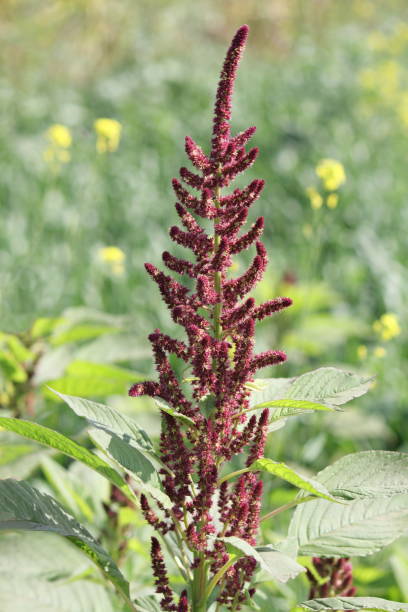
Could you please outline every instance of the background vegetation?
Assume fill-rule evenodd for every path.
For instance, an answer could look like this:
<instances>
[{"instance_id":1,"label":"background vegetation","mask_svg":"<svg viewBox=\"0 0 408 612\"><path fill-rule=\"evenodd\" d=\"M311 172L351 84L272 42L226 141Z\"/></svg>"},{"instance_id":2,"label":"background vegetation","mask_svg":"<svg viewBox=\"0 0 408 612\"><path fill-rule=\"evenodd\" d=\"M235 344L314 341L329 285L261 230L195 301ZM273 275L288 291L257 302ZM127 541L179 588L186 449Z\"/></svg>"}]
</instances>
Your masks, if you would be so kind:
<instances>
[{"instance_id":1,"label":"background vegetation","mask_svg":"<svg viewBox=\"0 0 408 612\"><path fill-rule=\"evenodd\" d=\"M261 155L251 174L267 180L267 188L254 213L266 217L265 241L272 260L258 296L290 295L296 305L259 329L259 347L286 349L289 359L278 375L296 375L320 365L335 365L378 376L373 390L342 414L293 423L270 436L270 456L308 465L312 473L347 451L374 448L408 450L406 407L408 398L407 359L408 241L408 174L406 170L408 134L408 9L403 1L337 0L252 0L240 1L136 0L4 0L0 4L1 65L0 70L0 208L0 313L4 334L0 336L0 400L3 410L37 419L70 434L81 435L81 422L72 420L45 388L45 383L65 392L91 397L107 397L116 407L137 412L140 423L155 436L159 420L149 401L126 399L128 383L152 370L147 334L157 326L169 331L172 325L154 287L144 272L143 261L159 263L161 252L169 247L167 228L176 220L170 181L184 161L183 138L188 134L205 147L208 142L213 99L220 63L233 30L244 22L251 26L250 42L238 77L233 124L237 131L255 123ZM0 452L0 475L28 476L63 497L62 479L67 477L86 498L80 471L33 448L16 450L14 438L4 435ZM356 563L357 592L408 601L408 556L399 542L389 553ZM131 546L123 561L148 584L149 571L145 544L149 530L135 513L107 526L101 512L111 493L101 489L93 512L84 517L115 547L126 529L132 529ZM334 190L339 202L328 200L327 184L314 172L319 162L328 157L343 165L347 181ZM280 593L275 590L276 609L288 609L279 599L307 592L301 579ZM271 506L294 493L277 485L266 494L265 503ZM1 536L2 547L14 546L10 538L19 538L22 552L36 536L6 536ZM282 525L277 520L264 534L269 541L277 538ZM99 118L113 118L117 124L94 125Z\"/></svg>"}]
</instances>

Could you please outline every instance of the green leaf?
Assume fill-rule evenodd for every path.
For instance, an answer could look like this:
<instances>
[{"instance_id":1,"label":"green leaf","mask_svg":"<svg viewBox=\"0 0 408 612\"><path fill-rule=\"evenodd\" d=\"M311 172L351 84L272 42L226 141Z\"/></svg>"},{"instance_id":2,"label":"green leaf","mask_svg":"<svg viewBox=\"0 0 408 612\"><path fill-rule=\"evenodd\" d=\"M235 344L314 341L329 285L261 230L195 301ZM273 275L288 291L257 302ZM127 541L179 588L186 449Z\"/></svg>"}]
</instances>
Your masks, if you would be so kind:
<instances>
[{"instance_id":1,"label":"green leaf","mask_svg":"<svg viewBox=\"0 0 408 612\"><path fill-rule=\"evenodd\" d=\"M250 402L251 409L259 409L267 407L275 408L271 418L275 419L304 413L310 410L336 410L341 405L367 392L373 380L371 377L365 377L331 367L318 369L293 378L286 379L282 378L259 379L254 382L260 390L254 390L251 395Z\"/></svg>"},{"instance_id":2,"label":"green leaf","mask_svg":"<svg viewBox=\"0 0 408 612\"><path fill-rule=\"evenodd\" d=\"M95 402L79 397L67 395L56 391L55 392L77 415L85 418L91 426L98 428L103 428L116 434L130 438L142 449L148 452L153 451L153 446L151 441L145 431L139 427L135 421L130 417L118 411L103 404Z\"/></svg>"},{"instance_id":3,"label":"green leaf","mask_svg":"<svg viewBox=\"0 0 408 612\"><path fill-rule=\"evenodd\" d=\"M2 341L7 345L15 359L19 362L26 362L30 361L34 358L34 354L29 350L17 336L12 334L8 334L0 332L0 342Z\"/></svg>"},{"instance_id":4,"label":"green leaf","mask_svg":"<svg viewBox=\"0 0 408 612\"><path fill-rule=\"evenodd\" d=\"M144 358L150 354L149 350L140 348L140 335L132 334L126 334L104 335L88 343L80 348L76 353L77 359L93 362L114 363L124 362Z\"/></svg>"},{"instance_id":5,"label":"green leaf","mask_svg":"<svg viewBox=\"0 0 408 612\"><path fill-rule=\"evenodd\" d=\"M330 501L336 501L334 497L329 492L326 487L316 480L301 475L285 464L281 462L277 462L267 458L260 458L250 466L250 470L255 471L263 471L278 477L301 489L305 490L312 494Z\"/></svg>"},{"instance_id":6,"label":"green leaf","mask_svg":"<svg viewBox=\"0 0 408 612\"><path fill-rule=\"evenodd\" d=\"M408 493L408 454L404 453L388 451L363 451L344 456L337 461L320 472L316 477L319 482L326 486L332 494L351 499L361 497L387 497L402 493Z\"/></svg>"},{"instance_id":7,"label":"green leaf","mask_svg":"<svg viewBox=\"0 0 408 612\"><path fill-rule=\"evenodd\" d=\"M190 418L179 412L175 410L171 407L166 404L162 401L155 399L154 401L158 408L164 412L177 419L188 425L192 425L195 426L194 420Z\"/></svg>"},{"instance_id":8,"label":"green leaf","mask_svg":"<svg viewBox=\"0 0 408 612\"><path fill-rule=\"evenodd\" d=\"M77 492L70 476L70 472L65 469L54 460L44 456L41 460L41 466L47 481L53 489L56 495L57 500L61 502L66 509L71 512L77 517L82 518L91 523L94 521L94 512L85 499L80 495Z\"/></svg>"},{"instance_id":9,"label":"green leaf","mask_svg":"<svg viewBox=\"0 0 408 612\"><path fill-rule=\"evenodd\" d=\"M153 595L151 596L139 597L134 600L135 609L139 612L161 612L162 608L161 607L158 599Z\"/></svg>"},{"instance_id":10,"label":"green leaf","mask_svg":"<svg viewBox=\"0 0 408 612\"><path fill-rule=\"evenodd\" d=\"M144 376L125 369L113 366L82 361L73 361L66 369L65 375L58 379L49 381L48 385L57 391L69 395L88 395L101 396L124 393L129 385L140 380L144 380ZM58 401L54 393L45 391L46 395L55 401Z\"/></svg>"},{"instance_id":11,"label":"green leaf","mask_svg":"<svg viewBox=\"0 0 408 612\"><path fill-rule=\"evenodd\" d=\"M21 383L26 381L28 377L26 370L23 367L9 350L0 351L0 368L8 379L14 382Z\"/></svg>"},{"instance_id":12,"label":"green leaf","mask_svg":"<svg viewBox=\"0 0 408 612\"><path fill-rule=\"evenodd\" d=\"M301 603L300 606L309 610L315 611L332 610L340 611L351 610L369 610L379 612L408 612L408 604L390 601L374 597L336 597L332 598L326 598L311 600Z\"/></svg>"},{"instance_id":13,"label":"green leaf","mask_svg":"<svg viewBox=\"0 0 408 612\"><path fill-rule=\"evenodd\" d=\"M76 414L85 418L90 426L89 435L100 448L138 479L138 486L159 501L168 509L172 506L170 499L159 488L159 480L157 474L157 469L162 467L161 461L154 452L153 446L148 436L137 424L133 419L110 407L78 397L70 396L56 392L65 401Z\"/></svg>"},{"instance_id":14,"label":"green leaf","mask_svg":"<svg viewBox=\"0 0 408 612\"><path fill-rule=\"evenodd\" d=\"M33 339L37 339L41 337L48 336L54 329L56 327L66 321L65 319L60 317L56 318L43 317L35 320L31 329L31 336Z\"/></svg>"},{"instance_id":15,"label":"green leaf","mask_svg":"<svg viewBox=\"0 0 408 612\"><path fill-rule=\"evenodd\" d=\"M85 448L60 433L36 423L14 418L0 417L0 427L16 433L24 437L55 449L71 457L80 461L109 480L119 488L125 495L131 499L136 499L128 485L118 472L102 459Z\"/></svg>"},{"instance_id":16,"label":"green leaf","mask_svg":"<svg viewBox=\"0 0 408 612\"><path fill-rule=\"evenodd\" d=\"M356 499L344 504L333 504L323 500L314 500L297 507L289 527L289 536L297 539L300 555L329 556L347 557L352 556L365 556L376 552L403 534L408 527L408 494L403 495L396 495L390 498L368 498Z\"/></svg>"},{"instance_id":17,"label":"green leaf","mask_svg":"<svg viewBox=\"0 0 408 612\"><path fill-rule=\"evenodd\" d=\"M27 482L10 480L0 481L0 530L17 529L36 531L49 531L65 537L89 556L105 575L128 600L129 594L129 585L111 558L85 528L81 525L70 515L51 497L30 486Z\"/></svg>"},{"instance_id":18,"label":"green leaf","mask_svg":"<svg viewBox=\"0 0 408 612\"><path fill-rule=\"evenodd\" d=\"M290 579L295 577L300 573L305 571L305 568L288 556L276 550L269 546L259 546L255 548L243 539L234 536L219 538L226 546L227 551L231 554L235 555L240 558L246 556L254 558L262 569L269 573L274 579L280 582L286 582Z\"/></svg>"},{"instance_id":19,"label":"green leaf","mask_svg":"<svg viewBox=\"0 0 408 612\"><path fill-rule=\"evenodd\" d=\"M34 453L38 450L34 445L28 444L23 444L2 444L0 447L0 466L9 464L26 455Z\"/></svg>"},{"instance_id":20,"label":"green leaf","mask_svg":"<svg viewBox=\"0 0 408 612\"><path fill-rule=\"evenodd\" d=\"M107 588L95 581L97 570L93 564L67 540L51 533L18 531L0 534L0 609L4 612L74 612L113 612L113 608Z\"/></svg>"}]
</instances>

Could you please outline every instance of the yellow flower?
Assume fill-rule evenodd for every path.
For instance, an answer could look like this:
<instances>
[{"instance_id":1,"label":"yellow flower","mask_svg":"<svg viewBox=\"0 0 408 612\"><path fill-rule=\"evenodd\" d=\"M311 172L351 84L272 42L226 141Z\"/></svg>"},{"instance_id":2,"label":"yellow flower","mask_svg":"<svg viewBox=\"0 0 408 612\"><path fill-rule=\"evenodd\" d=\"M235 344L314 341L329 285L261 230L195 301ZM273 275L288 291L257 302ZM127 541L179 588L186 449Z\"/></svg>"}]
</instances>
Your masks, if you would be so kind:
<instances>
[{"instance_id":1,"label":"yellow flower","mask_svg":"<svg viewBox=\"0 0 408 612\"><path fill-rule=\"evenodd\" d=\"M401 67L399 63L394 60L387 60L379 63L372 67L361 71L359 77L362 87L386 104L393 104L399 93L401 78Z\"/></svg>"},{"instance_id":2,"label":"yellow flower","mask_svg":"<svg viewBox=\"0 0 408 612\"><path fill-rule=\"evenodd\" d=\"M366 359L368 351L366 346L364 345L359 345L357 348L357 355L360 360L362 360Z\"/></svg>"},{"instance_id":3,"label":"yellow flower","mask_svg":"<svg viewBox=\"0 0 408 612\"><path fill-rule=\"evenodd\" d=\"M72 143L72 138L70 130L65 126L61 124L54 124L49 127L46 133L49 141L53 146L65 149L69 149Z\"/></svg>"},{"instance_id":4,"label":"yellow flower","mask_svg":"<svg viewBox=\"0 0 408 612\"><path fill-rule=\"evenodd\" d=\"M121 124L116 120L108 118L99 118L94 122L94 126L97 136L96 148L99 153L113 152L117 150L120 140L122 128Z\"/></svg>"},{"instance_id":5,"label":"yellow flower","mask_svg":"<svg viewBox=\"0 0 408 612\"><path fill-rule=\"evenodd\" d=\"M385 341L391 340L393 338L397 336L401 333L401 329L399 325L398 319L396 315L392 313L384 313L380 318L380 319L374 322L373 327L374 331Z\"/></svg>"},{"instance_id":6,"label":"yellow flower","mask_svg":"<svg viewBox=\"0 0 408 612\"><path fill-rule=\"evenodd\" d=\"M336 193L332 193L328 195L326 201L327 206L332 209L336 208L338 203L338 196Z\"/></svg>"},{"instance_id":7,"label":"yellow flower","mask_svg":"<svg viewBox=\"0 0 408 612\"><path fill-rule=\"evenodd\" d=\"M116 276L123 276L125 269L124 265L126 257L125 253L119 248L114 246L109 246L100 248L98 252L98 256L101 262L105 264L111 273Z\"/></svg>"},{"instance_id":8,"label":"yellow flower","mask_svg":"<svg viewBox=\"0 0 408 612\"><path fill-rule=\"evenodd\" d=\"M378 346L374 349L373 353L375 357L379 358L383 358L386 354L386 350L385 348L381 346Z\"/></svg>"},{"instance_id":9,"label":"yellow flower","mask_svg":"<svg viewBox=\"0 0 408 612\"><path fill-rule=\"evenodd\" d=\"M46 136L49 142L49 145L43 153L44 160L52 166L54 170L58 170L61 164L67 163L70 161L71 157L69 150L72 144L72 136L70 130L65 126L61 124L52 124L46 132Z\"/></svg>"},{"instance_id":10,"label":"yellow flower","mask_svg":"<svg viewBox=\"0 0 408 612\"><path fill-rule=\"evenodd\" d=\"M329 191L337 190L346 180L345 170L342 164L336 160L332 159L322 159L317 165L315 170L317 175L322 181L325 189Z\"/></svg>"},{"instance_id":11,"label":"yellow flower","mask_svg":"<svg viewBox=\"0 0 408 612\"><path fill-rule=\"evenodd\" d=\"M323 203L323 199L322 197L314 187L309 187L305 190L309 198L311 207L314 209L320 209Z\"/></svg>"}]
</instances>

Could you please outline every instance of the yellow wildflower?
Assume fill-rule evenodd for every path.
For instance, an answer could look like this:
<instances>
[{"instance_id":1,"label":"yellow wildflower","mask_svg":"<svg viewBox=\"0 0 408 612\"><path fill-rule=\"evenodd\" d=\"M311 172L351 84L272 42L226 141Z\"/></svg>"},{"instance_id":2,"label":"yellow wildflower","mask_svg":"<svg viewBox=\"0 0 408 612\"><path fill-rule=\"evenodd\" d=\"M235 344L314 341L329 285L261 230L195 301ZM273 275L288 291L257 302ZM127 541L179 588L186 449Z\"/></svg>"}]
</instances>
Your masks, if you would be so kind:
<instances>
[{"instance_id":1,"label":"yellow wildflower","mask_svg":"<svg viewBox=\"0 0 408 612\"><path fill-rule=\"evenodd\" d=\"M116 276L123 276L125 270L124 265L126 257L125 253L119 248L115 246L101 247L98 252L98 256L101 262L105 264L111 273Z\"/></svg>"},{"instance_id":2,"label":"yellow wildflower","mask_svg":"<svg viewBox=\"0 0 408 612\"><path fill-rule=\"evenodd\" d=\"M43 157L46 162L58 169L61 164L69 162L71 158L69 150L72 144L72 136L69 128L61 124L52 124L46 132L46 136L49 142L49 145L43 153Z\"/></svg>"},{"instance_id":3,"label":"yellow wildflower","mask_svg":"<svg viewBox=\"0 0 408 612\"><path fill-rule=\"evenodd\" d=\"M320 209L323 204L323 199L322 197L314 187L309 187L305 190L309 198L311 207L314 209Z\"/></svg>"},{"instance_id":4,"label":"yellow wildflower","mask_svg":"<svg viewBox=\"0 0 408 612\"><path fill-rule=\"evenodd\" d=\"M393 104L398 97L399 93L401 78L401 65L394 60L387 60L379 63L372 67L361 71L359 77L362 87L386 104Z\"/></svg>"},{"instance_id":5,"label":"yellow wildflower","mask_svg":"<svg viewBox=\"0 0 408 612\"><path fill-rule=\"evenodd\" d=\"M342 164L336 160L327 158L321 160L316 167L315 171L317 175L322 181L325 189L329 191L337 190L346 180L345 170Z\"/></svg>"},{"instance_id":6,"label":"yellow wildflower","mask_svg":"<svg viewBox=\"0 0 408 612\"><path fill-rule=\"evenodd\" d=\"M386 350L385 348L381 346L378 346L374 349L373 353L375 357L379 358L383 358L386 354Z\"/></svg>"},{"instance_id":7,"label":"yellow wildflower","mask_svg":"<svg viewBox=\"0 0 408 612\"><path fill-rule=\"evenodd\" d=\"M380 318L380 319L374 322L373 327L374 331L385 341L391 340L393 338L397 336L401 333L401 328L400 328L397 316L393 313L384 313Z\"/></svg>"},{"instance_id":8,"label":"yellow wildflower","mask_svg":"<svg viewBox=\"0 0 408 612\"><path fill-rule=\"evenodd\" d=\"M52 145L60 148L67 149L72 145L72 138L70 130L65 126L61 124L54 124L49 127L46 133L49 140Z\"/></svg>"},{"instance_id":9,"label":"yellow wildflower","mask_svg":"<svg viewBox=\"0 0 408 612\"><path fill-rule=\"evenodd\" d=\"M328 195L326 201L327 206L332 209L336 208L338 203L338 196L336 193L332 193Z\"/></svg>"},{"instance_id":10,"label":"yellow wildflower","mask_svg":"<svg viewBox=\"0 0 408 612\"><path fill-rule=\"evenodd\" d=\"M360 360L362 360L366 359L368 352L367 347L364 345L359 345L357 348L357 355Z\"/></svg>"},{"instance_id":11,"label":"yellow wildflower","mask_svg":"<svg viewBox=\"0 0 408 612\"><path fill-rule=\"evenodd\" d=\"M113 152L117 150L120 140L122 128L121 124L116 120L108 118L99 118L94 122L94 126L97 136L96 148L99 153Z\"/></svg>"}]
</instances>

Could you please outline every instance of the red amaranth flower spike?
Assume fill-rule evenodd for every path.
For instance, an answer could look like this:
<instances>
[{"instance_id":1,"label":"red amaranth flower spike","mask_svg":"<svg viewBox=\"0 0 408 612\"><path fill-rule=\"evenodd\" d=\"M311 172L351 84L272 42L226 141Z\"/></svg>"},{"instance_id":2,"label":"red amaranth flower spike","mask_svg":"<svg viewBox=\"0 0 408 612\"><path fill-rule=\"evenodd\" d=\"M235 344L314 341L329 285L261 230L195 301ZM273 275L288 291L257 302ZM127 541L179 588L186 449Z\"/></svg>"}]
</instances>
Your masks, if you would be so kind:
<instances>
[{"instance_id":1,"label":"red amaranth flower spike","mask_svg":"<svg viewBox=\"0 0 408 612\"><path fill-rule=\"evenodd\" d=\"M161 410L162 428L160 442L161 484L173 507L165 509L156 501L162 517L152 510L143 494L140 505L146 519L163 538L169 530L187 546L194 586L182 593L176 606L168 581L158 540L152 539L152 565L156 580L157 592L163 595L161 609L187 612L202 608L199 591L205 574L209 582L229 559L221 536L236 536L256 545L263 486L257 473L245 473L234 483L217 483L223 464L245 453L241 462L248 466L263 455L268 428L268 409L260 415L247 415L249 407L249 392L247 384L253 380L257 369L282 363L287 358L283 352L275 350L254 354L256 322L290 305L290 298L276 298L258 306L249 294L263 276L267 263L267 252L261 240L264 224L262 216L249 228L240 233L247 220L250 208L264 188L264 180L254 179L244 189L236 189L227 196L221 190L254 163L259 152L256 146L246 152L245 146L256 131L252 126L235 136L230 135L231 100L237 68L248 34L248 26L242 26L235 35L226 56L217 89L210 154L187 136L184 149L195 169L180 168L180 176L186 187L176 178L172 183L177 199L176 210L184 229L171 225L170 238L190 252L185 260L165 251L162 259L169 270L188 277L188 287L168 276L151 264L145 264L147 271L156 283L175 323L180 326L181 337L175 339L156 329L150 336L159 381L137 383L129 390L132 396L147 395L160 398L189 421L180 420ZM252 557L244 557L233 564L224 575L217 602L237 611L255 592L249 584L257 564ZM233 257L256 244L256 254L247 270L237 278L229 278ZM189 371L181 375L175 365L175 356L183 361ZM219 508L219 523L213 515L214 507Z\"/></svg>"}]
</instances>

